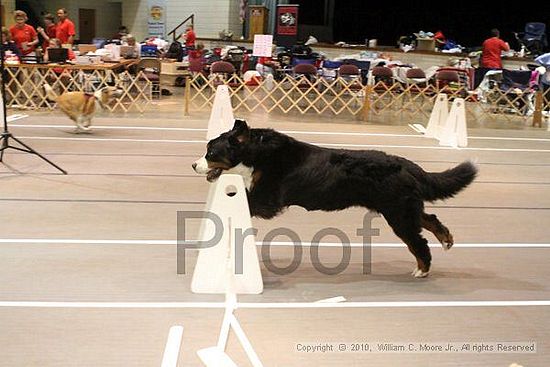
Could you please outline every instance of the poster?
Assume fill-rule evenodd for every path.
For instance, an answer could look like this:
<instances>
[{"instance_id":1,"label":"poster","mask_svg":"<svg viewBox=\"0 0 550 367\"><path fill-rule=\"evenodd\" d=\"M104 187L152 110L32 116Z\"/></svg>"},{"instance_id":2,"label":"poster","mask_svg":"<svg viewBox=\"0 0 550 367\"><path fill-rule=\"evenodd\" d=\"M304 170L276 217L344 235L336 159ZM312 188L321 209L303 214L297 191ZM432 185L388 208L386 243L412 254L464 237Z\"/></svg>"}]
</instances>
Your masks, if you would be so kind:
<instances>
[{"instance_id":1,"label":"poster","mask_svg":"<svg viewBox=\"0 0 550 367\"><path fill-rule=\"evenodd\" d=\"M278 35L291 36L297 36L298 32L298 5L279 5L277 8L277 22L276 26Z\"/></svg>"},{"instance_id":2,"label":"poster","mask_svg":"<svg viewBox=\"0 0 550 367\"><path fill-rule=\"evenodd\" d=\"M166 0L148 0L147 4L148 16L148 32L149 36L156 36L164 38L166 31Z\"/></svg>"},{"instance_id":3,"label":"poster","mask_svg":"<svg viewBox=\"0 0 550 367\"><path fill-rule=\"evenodd\" d=\"M272 55L273 35L260 35L256 34L254 37L253 52L253 56L264 57L271 57Z\"/></svg>"}]
</instances>

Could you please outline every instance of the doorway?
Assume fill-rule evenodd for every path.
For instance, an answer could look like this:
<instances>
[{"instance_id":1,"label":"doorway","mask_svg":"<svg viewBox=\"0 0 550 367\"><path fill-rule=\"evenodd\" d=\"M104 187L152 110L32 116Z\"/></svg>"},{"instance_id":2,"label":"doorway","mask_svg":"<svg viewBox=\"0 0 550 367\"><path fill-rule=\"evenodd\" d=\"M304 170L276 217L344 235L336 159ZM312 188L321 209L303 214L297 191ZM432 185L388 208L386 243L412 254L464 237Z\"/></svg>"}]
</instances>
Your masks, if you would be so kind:
<instances>
[{"instance_id":1,"label":"doorway","mask_svg":"<svg viewBox=\"0 0 550 367\"><path fill-rule=\"evenodd\" d=\"M79 8L79 39L80 43L91 43L96 36L96 9L85 9Z\"/></svg>"}]
</instances>

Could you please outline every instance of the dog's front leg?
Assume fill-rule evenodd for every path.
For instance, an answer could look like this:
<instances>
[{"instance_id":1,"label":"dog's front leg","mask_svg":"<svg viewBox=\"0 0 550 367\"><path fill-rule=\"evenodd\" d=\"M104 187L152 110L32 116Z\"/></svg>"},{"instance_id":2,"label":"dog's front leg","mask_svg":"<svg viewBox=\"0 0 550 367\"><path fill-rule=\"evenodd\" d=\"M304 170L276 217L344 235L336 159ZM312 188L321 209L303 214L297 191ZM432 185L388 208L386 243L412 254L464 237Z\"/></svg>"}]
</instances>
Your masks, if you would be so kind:
<instances>
[{"instance_id":1,"label":"dog's front leg","mask_svg":"<svg viewBox=\"0 0 550 367\"><path fill-rule=\"evenodd\" d=\"M84 132L86 132L90 130L89 126L90 122L89 123L89 118L85 116L78 116L76 120L77 129L76 130L77 133Z\"/></svg>"}]
</instances>

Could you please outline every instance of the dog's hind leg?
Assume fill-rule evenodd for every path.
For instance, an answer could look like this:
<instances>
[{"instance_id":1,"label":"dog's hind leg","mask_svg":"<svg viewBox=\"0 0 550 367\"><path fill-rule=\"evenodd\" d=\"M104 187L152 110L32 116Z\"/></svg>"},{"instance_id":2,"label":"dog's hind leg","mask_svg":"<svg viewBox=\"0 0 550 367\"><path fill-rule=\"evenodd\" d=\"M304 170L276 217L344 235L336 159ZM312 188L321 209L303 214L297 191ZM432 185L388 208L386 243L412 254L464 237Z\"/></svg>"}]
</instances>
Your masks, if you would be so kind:
<instances>
[{"instance_id":1,"label":"dog's hind leg","mask_svg":"<svg viewBox=\"0 0 550 367\"><path fill-rule=\"evenodd\" d=\"M412 211L397 213L383 213L384 216L394 232L407 246L410 252L415 256L417 263L417 267L413 270L412 275L417 278L422 278L428 276L431 264L431 253L426 239L421 234L420 220L416 210L410 210Z\"/></svg>"},{"instance_id":2,"label":"dog's hind leg","mask_svg":"<svg viewBox=\"0 0 550 367\"><path fill-rule=\"evenodd\" d=\"M443 249L446 251L452 247L454 243L453 237L448 228L440 222L436 215L432 214L422 213L421 220L421 226L434 234L438 240L442 245Z\"/></svg>"},{"instance_id":3,"label":"dog's hind leg","mask_svg":"<svg viewBox=\"0 0 550 367\"><path fill-rule=\"evenodd\" d=\"M86 116L83 121L83 126L86 128L90 128L91 122L92 117L90 116Z\"/></svg>"},{"instance_id":4,"label":"dog's hind leg","mask_svg":"<svg viewBox=\"0 0 550 367\"><path fill-rule=\"evenodd\" d=\"M76 120L77 130L76 128L77 133L82 132L87 132L90 130L89 125L88 117L84 116L78 116Z\"/></svg>"}]
</instances>

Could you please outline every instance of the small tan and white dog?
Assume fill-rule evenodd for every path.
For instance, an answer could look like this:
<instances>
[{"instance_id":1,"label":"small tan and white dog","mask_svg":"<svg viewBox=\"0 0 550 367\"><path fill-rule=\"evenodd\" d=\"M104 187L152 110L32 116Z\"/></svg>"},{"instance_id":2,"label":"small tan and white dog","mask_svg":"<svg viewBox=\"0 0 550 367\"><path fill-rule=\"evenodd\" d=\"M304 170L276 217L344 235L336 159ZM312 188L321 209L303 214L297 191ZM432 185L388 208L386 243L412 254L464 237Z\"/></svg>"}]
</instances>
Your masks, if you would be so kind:
<instances>
[{"instance_id":1,"label":"small tan and white dog","mask_svg":"<svg viewBox=\"0 0 550 367\"><path fill-rule=\"evenodd\" d=\"M98 111L104 109L106 105L113 100L122 96L123 91L115 87L108 86L100 89L92 94L78 91L71 92L67 92L57 96L50 85L46 84L44 86L48 99L56 102L60 109L71 119L76 123L76 133L85 132L89 132L91 128L91 120Z\"/></svg>"}]
</instances>

